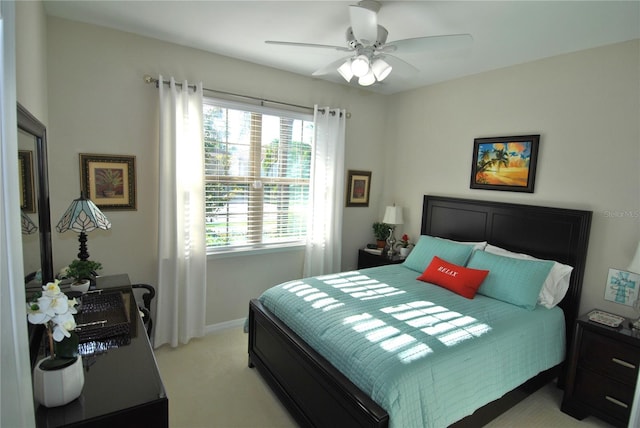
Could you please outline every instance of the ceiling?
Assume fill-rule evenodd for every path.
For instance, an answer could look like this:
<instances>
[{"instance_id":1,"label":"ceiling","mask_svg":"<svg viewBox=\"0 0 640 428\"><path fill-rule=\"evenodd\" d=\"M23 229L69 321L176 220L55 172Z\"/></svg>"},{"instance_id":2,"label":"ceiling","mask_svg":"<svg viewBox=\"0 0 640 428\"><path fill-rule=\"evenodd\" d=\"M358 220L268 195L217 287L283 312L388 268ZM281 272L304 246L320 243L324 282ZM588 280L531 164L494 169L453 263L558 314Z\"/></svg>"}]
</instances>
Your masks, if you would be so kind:
<instances>
[{"instance_id":1,"label":"ceiling","mask_svg":"<svg viewBox=\"0 0 640 428\"><path fill-rule=\"evenodd\" d=\"M465 33L472 34L473 42L469 48L394 55L420 69L412 74L396 68L385 81L363 89L390 94L486 71L589 48L640 38L640 1L382 1L377 21L389 31L388 41L425 36ZM112 28L195 48L307 76L349 53L328 49L316 49L265 44L264 40L273 40L346 46L345 32L349 24L349 7L358 1L149 1L62 1L44 0L45 12L50 15ZM336 71L318 78L347 85Z\"/></svg>"}]
</instances>

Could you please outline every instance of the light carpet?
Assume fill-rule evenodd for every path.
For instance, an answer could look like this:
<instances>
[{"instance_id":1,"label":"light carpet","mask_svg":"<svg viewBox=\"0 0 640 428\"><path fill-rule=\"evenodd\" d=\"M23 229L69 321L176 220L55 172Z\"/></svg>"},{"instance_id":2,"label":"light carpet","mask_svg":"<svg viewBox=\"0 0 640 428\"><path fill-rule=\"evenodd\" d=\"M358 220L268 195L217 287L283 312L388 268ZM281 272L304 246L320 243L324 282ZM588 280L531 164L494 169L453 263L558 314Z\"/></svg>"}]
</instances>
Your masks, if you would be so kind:
<instances>
[{"instance_id":1,"label":"light carpet","mask_svg":"<svg viewBox=\"0 0 640 428\"><path fill-rule=\"evenodd\" d=\"M247 368L247 336L239 327L209 334L202 338L192 340L189 344L175 349L165 346L155 351L157 361L169 400L169 419L171 428L238 428L298 427L255 369ZM562 391L550 383L487 425L492 428L530 427L551 428L591 427L610 428L608 424L593 417L579 421L561 412Z\"/></svg>"}]
</instances>

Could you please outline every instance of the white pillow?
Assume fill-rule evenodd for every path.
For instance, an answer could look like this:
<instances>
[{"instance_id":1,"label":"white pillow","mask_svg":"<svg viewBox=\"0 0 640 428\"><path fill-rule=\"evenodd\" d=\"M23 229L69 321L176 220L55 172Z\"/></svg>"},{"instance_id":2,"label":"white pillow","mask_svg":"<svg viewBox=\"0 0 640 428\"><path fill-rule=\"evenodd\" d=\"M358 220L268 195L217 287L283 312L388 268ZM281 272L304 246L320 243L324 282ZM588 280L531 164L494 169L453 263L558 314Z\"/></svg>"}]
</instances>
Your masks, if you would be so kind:
<instances>
[{"instance_id":1,"label":"white pillow","mask_svg":"<svg viewBox=\"0 0 640 428\"><path fill-rule=\"evenodd\" d=\"M452 242L457 243L465 245L469 245L473 246L473 251L478 250L484 250L487 245L487 241L477 242L469 242L457 241L444 238L440 238Z\"/></svg>"},{"instance_id":2,"label":"white pillow","mask_svg":"<svg viewBox=\"0 0 640 428\"><path fill-rule=\"evenodd\" d=\"M538 297L538 302L542 305L550 309L560 303L566 294L569 288L570 278L573 267L553 261L553 265L544 283ZM530 255L512 252L508 250L489 244L485 248L486 252L519 259L540 260Z\"/></svg>"}]
</instances>

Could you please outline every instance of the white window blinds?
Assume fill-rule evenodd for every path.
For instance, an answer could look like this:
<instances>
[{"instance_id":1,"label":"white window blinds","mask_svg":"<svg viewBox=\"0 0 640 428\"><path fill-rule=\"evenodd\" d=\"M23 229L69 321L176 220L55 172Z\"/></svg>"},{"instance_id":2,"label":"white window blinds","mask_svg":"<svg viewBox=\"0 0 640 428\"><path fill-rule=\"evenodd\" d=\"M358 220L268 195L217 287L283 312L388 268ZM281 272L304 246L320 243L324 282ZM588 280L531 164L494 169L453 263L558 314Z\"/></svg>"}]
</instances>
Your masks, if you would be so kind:
<instances>
[{"instance_id":1,"label":"white window blinds","mask_svg":"<svg viewBox=\"0 0 640 428\"><path fill-rule=\"evenodd\" d=\"M204 120L206 219L207 248L211 252L232 248L263 248L268 246L305 243L306 235L307 213L309 202L309 176L311 165L313 133L312 115L205 98L203 109Z\"/></svg>"}]
</instances>

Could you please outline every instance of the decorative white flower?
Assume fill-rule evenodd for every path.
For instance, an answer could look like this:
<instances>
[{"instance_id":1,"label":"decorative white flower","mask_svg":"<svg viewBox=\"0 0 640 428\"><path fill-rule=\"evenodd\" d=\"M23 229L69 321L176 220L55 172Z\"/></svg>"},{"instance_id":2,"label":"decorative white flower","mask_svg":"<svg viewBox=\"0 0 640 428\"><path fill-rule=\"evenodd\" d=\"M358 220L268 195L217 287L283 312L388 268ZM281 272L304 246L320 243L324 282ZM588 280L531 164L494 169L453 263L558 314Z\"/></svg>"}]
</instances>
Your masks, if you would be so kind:
<instances>
[{"instance_id":1,"label":"decorative white flower","mask_svg":"<svg viewBox=\"0 0 640 428\"><path fill-rule=\"evenodd\" d=\"M70 300L68 299L67 298L69 314L70 313L72 314L76 314L77 312L76 306L78 305L78 301L74 298Z\"/></svg>"},{"instance_id":2,"label":"decorative white flower","mask_svg":"<svg viewBox=\"0 0 640 428\"><path fill-rule=\"evenodd\" d=\"M73 315L77 313L77 309L75 307L78 303L75 298L70 300L60 289L58 279L43 286L42 296L38 297L35 302L29 302L27 306L28 320L33 324L45 324L52 335L55 341L60 342L66 337L70 337L70 331L76 328L76 324Z\"/></svg>"},{"instance_id":3,"label":"decorative white flower","mask_svg":"<svg viewBox=\"0 0 640 428\"><path fill-rule=\"evenodd\" d=\"M27 309L28 321L33 324L43 324L49 321L51 318L46 312L42 311L40 305L37 303L32 303L27 305Z\"/></svg>"},{"instance_id":4,"label":"decorative white flower","mask_svg":"<svg viewBox=\"0 0 640 428\"><path fill-rule=\"evenodd\" d=\"M59 287L59 283L60 281L56 279L54 282L50 282L43 286L43 295L46 296L51 297L55 297L61 294L61 291Z\"/></svg>"},{"instance_id":5,"label":"decorative white flower","mask_svg":"<svg viewBox=\"0 0 640 428\"><path fill-rule=\"evenodd\" d=\"M70 337L70 331L75 329L76 325L74 317L71 313L67 312L68 313L58 315L51 320L55 323L53 330L53 336L54 340L58 342L62 341L66 337Z\"/></svg>"},{"instance_id":6,"label":"decorative white flower","mask_svg":"<svg viewBox=\"0 0 640 428\"><path fill-rule=\"evenodd\" d=\"M59 270L58 276L62 278L67 278L68 276L68 270L69 266L66 266Z\"/></svg>"}]
</instances>

